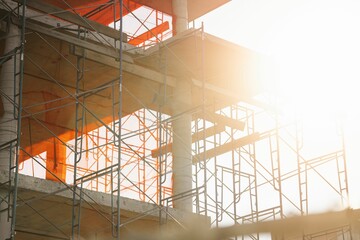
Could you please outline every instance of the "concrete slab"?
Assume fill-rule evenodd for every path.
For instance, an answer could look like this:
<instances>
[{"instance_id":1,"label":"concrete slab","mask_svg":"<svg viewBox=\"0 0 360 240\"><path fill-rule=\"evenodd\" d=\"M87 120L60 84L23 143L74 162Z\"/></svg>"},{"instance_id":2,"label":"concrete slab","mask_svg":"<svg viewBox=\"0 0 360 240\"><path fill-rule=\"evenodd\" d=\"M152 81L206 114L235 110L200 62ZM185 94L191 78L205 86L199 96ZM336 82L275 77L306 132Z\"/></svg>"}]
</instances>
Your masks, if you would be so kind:
<instances>
[{"instance_id":1,"label":"concrete slab","mask_svg":"<svg viewBox=\"0 0 360 240\"><path fill-rule=\"evenodd\" d=\"M265 57L251 50L203 32L198 29L190 29L182 33L146 50L144 56L134 59L135 64L139 64L143 66L157 70L164 69L171 76L184 75L191 79L192 83L191 91L193 104L188 108L203 105L203 95L205 95L205 106L211 112L241 101L254 104L254 97L263 91L264 83L264 73L261 68L267 60Z\"/></svg>"},{"instance_id":2,"label":"concrete slab","mask_svg":"<svg viewBox=\"0 0 360 240\"><path fill-rule=\"evenodd\" d=\"M17 239L68 239L71 234L72 192L64 184L23 175L19 175L18 190L18 201L16 219L16 223ZM84 190L84 199L81 210L81 228L80 235L85 239L111 239L111 196L108 194L88 190ZM127 198L121 196L121 230L123 235L127 236L132 233L137 233L149 231L153 232L159 229L159 207L154 204L142 202ZM179 222L185 225L194 219L199 222L208 223L208 218L191 213L186 213L176 209L169 208L162 212L163 221L167 223L163 227L175 229L181 229ZM8 177L8 172L2 171L0 174L0 182L4 182Z\"/></svg>"}]
</instances>

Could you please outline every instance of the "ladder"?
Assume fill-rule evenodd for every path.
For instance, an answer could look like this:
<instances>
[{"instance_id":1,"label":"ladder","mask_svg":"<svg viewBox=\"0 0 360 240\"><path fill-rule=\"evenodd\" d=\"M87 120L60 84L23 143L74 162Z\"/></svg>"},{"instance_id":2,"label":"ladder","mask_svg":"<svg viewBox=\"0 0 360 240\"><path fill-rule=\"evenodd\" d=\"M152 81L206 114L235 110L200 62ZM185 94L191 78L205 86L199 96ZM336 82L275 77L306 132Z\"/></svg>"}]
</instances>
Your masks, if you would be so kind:
<instances>
[{"instance_id":1,"label":"ladder","mask_svg":"<svg viewBox=\"0 0 360 240\"><path fill-rule=\"evenodd\" d=\"M0 184L1 185L8 185L8 190L4 197L0 198L0 203L2 207L0 214L7 212L7 218L10 223L10 239L13 239L15 234L16 211L17 201L17 187L18 181L19 161L21 134L21 124L22 102L22 91L24 67L25 28L25 9L26 11L25 1L19 1L16 8L11 10L7 16L9 25L11 24L11 17L12 15L16 17L21 25L19 37L19 45L10 50L5 48L12 48L13 46L4 48L7 52L4 57L0 61L0 65L11 64L11 59L13 62L13 93L9 95L4 95L4 99L13 105L12 117L11 121L16 121L16 135L14 134L14 138L2 144L0 147L0 152L8 152L9 160L9 168L8 180ZM11 35L16 35L19 33L11 33L12 29L17 29L17 26L9 26L9 32L7 34Z\"/></svg>"}]
</instances>

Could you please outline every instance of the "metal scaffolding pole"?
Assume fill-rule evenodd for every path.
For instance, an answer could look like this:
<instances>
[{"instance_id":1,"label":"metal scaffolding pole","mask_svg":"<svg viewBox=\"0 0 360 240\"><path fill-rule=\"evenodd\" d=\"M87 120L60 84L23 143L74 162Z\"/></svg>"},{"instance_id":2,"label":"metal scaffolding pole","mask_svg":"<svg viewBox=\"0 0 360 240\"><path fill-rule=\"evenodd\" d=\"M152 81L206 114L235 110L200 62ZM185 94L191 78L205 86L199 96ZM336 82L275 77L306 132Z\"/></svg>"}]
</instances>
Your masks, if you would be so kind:
<instances>
[{"instance_id":1,"label":"metal scaffolding pole","mask_svg":"<svg viewBox=\"0 0 360 240\"><path fill-rule=\"evenodd\" d=\"M112 211L113 217L113 222L115 223L113 227L113 235L116 239L120 240L120 228L121 220L120 218L121 214L120 205L120 201L121 193L120 188L122 169L121 163L122 157L121 151L122 141L122 127L123 105L123 76L122 68L123 52L122 43L123 37L122 39L123 25L123 0L119 0L119 5L120 17L119 21L120 27L119 25L120 34L119 57L119 91L118 100L119 104L118 109L118 121L119 127L117 143L119 148L118 152L117 173L117 186L116 211L116 215Z\"/></svg>"}]
</instances>

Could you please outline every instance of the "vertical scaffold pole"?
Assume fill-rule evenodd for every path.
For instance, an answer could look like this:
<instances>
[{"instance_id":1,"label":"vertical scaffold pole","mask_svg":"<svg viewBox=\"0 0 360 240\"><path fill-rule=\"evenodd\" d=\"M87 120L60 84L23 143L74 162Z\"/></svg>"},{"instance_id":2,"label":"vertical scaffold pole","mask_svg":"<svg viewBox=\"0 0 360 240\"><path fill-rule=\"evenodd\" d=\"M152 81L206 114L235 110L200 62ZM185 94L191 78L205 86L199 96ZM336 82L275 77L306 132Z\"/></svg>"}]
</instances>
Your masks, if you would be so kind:
<instances>
[{"instance_id":1,"label":"vertical scaffold pole","mask_svg":"<svg viewBox=\"0 0 360 240\"><path fill-rule=\"evenodd\" d=\"M206 127L205 114L206 114L205 107L205 73L204 69L205 53L205 45L204 41L205 35L204 28L204 24L202 21L201 28L201 71L202 77L201 75L202 81L202 111L203 117L202 122L203 134L202 139L203 137L203 163L202 162L199 164L203 164L204 171L204 186L203 184L204 190L204 206L205 216L207 216L208 215L207 210L207 204L208 206L207 199L207 168L206 147L206 130L205 132ZM214 142L216 142L216 137L214 134Z\"/></svg>"},{"instance_id":2,"label":"vertical scaffold pole","mask_svg":"<svg viewBox=\"0 0 360 240\"><path fill-rule=\"evenodd\" d=\"M21 138L21 126L22 120L21 122L22 108L23 105L22 100L23 85L24 75L24 61L25 39L26 9L26 0L22 0L21 11L19 18L21 15L21 21L20 44L20 49L19 56L20 54L19 68L19 72L15 72L14 76L14 80L16 80L17 75L19 80L18 85L18 98L17 105L18 103L17 118L17 143L16 148L15 165L14 173L15 171L14 180L14 184L12 204L11 223L11 239L15 238L16 211L17 201L17 192L19 164L19 158ZM20 4L19 7L20 9Z\"/></svg>"},{"instance_id":3,"label":"vertical scaffold pole","mask_svg":"<svg viewBox=\"0 0 360 240\"><path fill-rule=\"evenodd\" d=\"M117 209L116 214L117 212L116 219L116 239L120 240L120 198L121 194L120 193L121 171L121 149L122 121L122 103L123 105L122 98L122 86L123 82L122 67L122 58L123 44L122 46L123 38L123 33L122 35L123 29L123 0L119 0L120 22L119 21L120 25L119 28L120 32L119 55L119 102L118 122L119 124L118 141L118 153L117 174L117 201L116 205Z\"/></svg>"},{"instance_id":4,"label":"vertical scaffold pole","mask_svg":"<svg viewBox=\"0 0 360 240\"><path fill-rule=\"evenodd\" d=\"M84 109L80 103L80 101L84 101L79 99L80 91L80 84L82 84L84 79L84 49L82 49L81 55L77 56L77 69L75 97L76 97L75 114L75 133L74 140L75 138L74 161L74 165L73 188L73 195L72 218L72 239L80 239L80 233L81 215L82 189L82 185L78 188L78 164L81 160L82 156L83 134L84 118ZM79 27L79 33L78 37L80 38L83 29Z\"/></svg>"}]
</instances>

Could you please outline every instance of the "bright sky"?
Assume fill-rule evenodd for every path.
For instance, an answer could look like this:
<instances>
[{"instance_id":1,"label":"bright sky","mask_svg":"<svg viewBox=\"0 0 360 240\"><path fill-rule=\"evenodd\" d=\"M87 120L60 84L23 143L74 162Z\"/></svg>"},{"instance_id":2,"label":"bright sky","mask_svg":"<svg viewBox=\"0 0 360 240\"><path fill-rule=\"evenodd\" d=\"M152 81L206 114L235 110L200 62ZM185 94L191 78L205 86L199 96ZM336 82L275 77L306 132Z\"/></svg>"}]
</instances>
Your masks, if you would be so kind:
<instances>
[{"instance_id":1,"label":"bright sky","mask_svg":"<svg viewBox=\"0 0 360 240\"><path fill-rule=\"evenodd\" d=\"M351 207L360 208L360 195L357 190L357 184L360 180L358 172L360 168L360 109L357 104L360 103L360 96L358 92L360 85L360 2L355 0L233 0L231 2L212 12L197 21L197 25L204 21L205 31L209 33L263 53L271 57L273 65L266 81L275 81L278 87L277 91L282 98L282 108L285 113L291 112L294 105L304 118L306 127L315 134L327 134L322 120L332 120L339 119L344 122L345 130ZM318 142L318 146L327 145L331 140L325 138L322 142Z\"/></svg>"}]
</instances>

